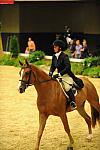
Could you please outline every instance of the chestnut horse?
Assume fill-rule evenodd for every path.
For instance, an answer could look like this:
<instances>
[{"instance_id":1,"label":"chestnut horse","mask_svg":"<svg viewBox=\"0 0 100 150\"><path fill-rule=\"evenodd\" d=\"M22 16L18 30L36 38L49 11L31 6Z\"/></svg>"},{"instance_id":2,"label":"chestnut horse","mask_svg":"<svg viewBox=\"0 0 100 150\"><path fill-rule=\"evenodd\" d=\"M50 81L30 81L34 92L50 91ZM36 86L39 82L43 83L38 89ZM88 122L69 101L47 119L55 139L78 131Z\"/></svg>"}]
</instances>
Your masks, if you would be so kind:
<instances>
[{"instance_id":1,"label":"chestnut horse","mask_svg":"<svg viewBox=\"0 0 100 150\"><path fill-rule=\"evenodd\" d=\"M31 64L29 64L27 60L23 66L23 63L19 62L22 66L20 73L21 74L21 78L19 88L19 92L21 93L25 92L25 89L30 85L34 85L38 95L37 98L37 105L39 112L39 127L37 139L36 143L35 150L39 150L40 141L42 136L43 131L46 124L47 119L49 116L50 115L58 116L60 117L63 124L65 130L68 135L70 141L69 148L71 148L74 141L70 132L70 130L67 118L66 112L72 111L71 110L70 106L66 107L66 103L67 99L61 87L58 82L52 79L43 71L37 67ZM88 139L91 139L92 137L92 127L95 127L97 121L100 121L100 110L99 97L97 93L96 89L94 86L87 78L83 77L80 79L82 79L84 83L84 88L79 91L75 98L77 106L77 110L79 113L85 120L88 126L89 134ZM84 106L86 100L90 103L91 109L91 119L89 116L85 111Z\"/></svg>"}]
</instances>

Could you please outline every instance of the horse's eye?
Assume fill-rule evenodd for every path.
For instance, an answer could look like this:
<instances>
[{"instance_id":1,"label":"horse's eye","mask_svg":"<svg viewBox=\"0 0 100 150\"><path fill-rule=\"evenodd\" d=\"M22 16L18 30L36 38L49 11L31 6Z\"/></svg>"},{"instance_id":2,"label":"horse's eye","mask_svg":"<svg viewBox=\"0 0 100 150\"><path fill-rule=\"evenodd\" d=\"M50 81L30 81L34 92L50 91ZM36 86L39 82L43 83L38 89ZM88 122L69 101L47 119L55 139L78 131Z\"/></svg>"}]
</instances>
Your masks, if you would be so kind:
<instances>
[{"instance_id":1,"label":"horse's eye","mask_svg":"<svg viewBox=\"0 0 100 150\"><path fill-rule=\"evenodd\" d=\"M29 74L29 72L27 72L24 74L28 76Z\"/></svg>"}]
</instances>

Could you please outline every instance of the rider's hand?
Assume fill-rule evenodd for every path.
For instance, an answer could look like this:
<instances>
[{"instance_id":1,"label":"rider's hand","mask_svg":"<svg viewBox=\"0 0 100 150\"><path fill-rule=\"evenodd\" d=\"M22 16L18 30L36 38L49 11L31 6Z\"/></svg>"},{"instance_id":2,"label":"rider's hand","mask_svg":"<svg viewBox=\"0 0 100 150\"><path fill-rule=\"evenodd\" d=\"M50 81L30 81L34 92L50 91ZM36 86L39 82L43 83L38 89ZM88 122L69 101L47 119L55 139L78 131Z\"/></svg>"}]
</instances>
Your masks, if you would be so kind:
<instances>
[{"instance_id":1,"label":"rider's hand","mask_svg":"<svg viewBox=\"0 0 100 150\"><path fill-rule=\"evenodd\" d=\"M49 76L52 77L52 72L49 72Z\"/></svg>"},{"instance_id":2,"label":"rider's hand","mask_svg":"<svg viewBox=\"0 0 100 150\"><path fill-rule=\"evenodd\" d=\"M54 74L52 78L55 79L59 77L59 74L55 74L55 76Z\"/></svg>"},{"instance_id":3,"label":"rider's hand","mask_svg":"<svg viewBox=\"0 0 100 150\"><path fill-rule=\"evenodd\" d=\"M59 78L59 82L62 82L62 78Z\"/></svg>"}]
</instances>

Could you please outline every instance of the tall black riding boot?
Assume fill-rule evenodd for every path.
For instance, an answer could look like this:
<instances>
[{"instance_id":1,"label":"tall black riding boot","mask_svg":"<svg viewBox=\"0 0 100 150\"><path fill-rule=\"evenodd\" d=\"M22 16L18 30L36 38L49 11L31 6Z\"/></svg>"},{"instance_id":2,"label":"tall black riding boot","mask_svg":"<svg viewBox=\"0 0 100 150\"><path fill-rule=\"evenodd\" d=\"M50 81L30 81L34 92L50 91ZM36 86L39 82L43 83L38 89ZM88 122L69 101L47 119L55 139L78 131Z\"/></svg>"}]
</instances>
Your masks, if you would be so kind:
<instances>
[{"instance_id":1,"label":"tall black riding boot","mask_svg":"<svg viewBox=\"0 0 100 150\"><path fill-rule=\"evenodd\" d=\"M76 106L74 94L72 91L72 89L71 89L65 93L69 94L68 95L70 100L70 105L72 109L72 110L76 109Z\"/></svg>"}]
</instances>

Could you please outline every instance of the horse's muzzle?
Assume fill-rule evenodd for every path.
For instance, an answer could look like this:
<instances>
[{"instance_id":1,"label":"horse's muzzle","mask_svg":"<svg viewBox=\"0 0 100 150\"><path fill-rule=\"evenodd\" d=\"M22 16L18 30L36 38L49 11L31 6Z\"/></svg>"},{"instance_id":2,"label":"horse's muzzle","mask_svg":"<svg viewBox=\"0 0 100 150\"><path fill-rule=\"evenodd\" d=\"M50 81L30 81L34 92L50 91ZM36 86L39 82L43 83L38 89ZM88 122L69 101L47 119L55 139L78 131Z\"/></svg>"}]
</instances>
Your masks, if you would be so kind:
<instances>
[{"instance_id":1,"label":"horse's muzzle","mask_svg":"<svg viewBox=\"0 0 100 150\"><path fill-rule=\"evenodd\" d=\"M24 88L20 86L19 88L19 92L22 93L26 92L25 91L25 88Z\"/></svg>"}]
</instances>

